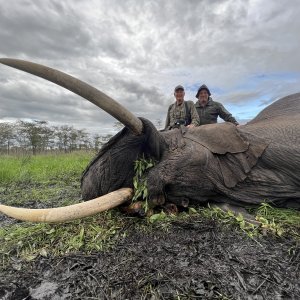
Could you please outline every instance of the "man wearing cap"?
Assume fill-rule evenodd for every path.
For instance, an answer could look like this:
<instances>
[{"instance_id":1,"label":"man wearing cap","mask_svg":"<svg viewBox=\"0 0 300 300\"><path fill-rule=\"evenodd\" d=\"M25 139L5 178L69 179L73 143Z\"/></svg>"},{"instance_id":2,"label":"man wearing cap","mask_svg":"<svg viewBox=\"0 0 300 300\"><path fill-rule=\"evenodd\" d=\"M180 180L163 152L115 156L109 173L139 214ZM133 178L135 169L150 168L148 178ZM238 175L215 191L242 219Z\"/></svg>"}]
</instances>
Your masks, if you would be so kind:
<instances>
[{"instance_id":1,"label":"man wearing cap","mask_svg":"<svg viewBox=\"0 0 300 300\"><path fill-rule=\"evenodd\" d=\"M185 94L183 86L179 85L174 88L174 94L176 101L169 106L165 126L165 130L169 130L175 128L179 128L182 124L182 126L193 127L198 126L200 122L199 117L195 108L193 101L185 101L184 98Z\"/></svg>"},{"instance_id":2,"label":"man wearing cap","mask_svg":"<svg viewBox=\"0 0 300 300\"><path fill-rule=\"evenodd\" d=\"M221 103L212 100L210 91L204 83L198 90L196 97L199 100L195 103L195 107L199 116L200 120L200 125L210 124L217 123L217 119L219 115L222 119L227 122L230 122L236 125L240 125L239 124L236 120L224 107Z\"/></svg>"}]
</instances>

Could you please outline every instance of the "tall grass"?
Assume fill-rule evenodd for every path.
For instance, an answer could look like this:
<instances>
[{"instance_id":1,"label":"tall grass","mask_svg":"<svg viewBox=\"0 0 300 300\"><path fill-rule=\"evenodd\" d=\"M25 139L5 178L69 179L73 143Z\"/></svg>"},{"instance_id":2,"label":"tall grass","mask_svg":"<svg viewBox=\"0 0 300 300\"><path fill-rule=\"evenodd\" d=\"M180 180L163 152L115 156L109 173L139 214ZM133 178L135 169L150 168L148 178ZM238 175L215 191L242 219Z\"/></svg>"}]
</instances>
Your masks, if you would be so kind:
<instances>
[{"instance_id":1,"label":"tall grass","mask_svg":"<svg viewBox=\"0 0 300 300\"><path fill-rule=\"evenodd\" d=\"M0 156L0 184L26 182L43 183L60 180L72 180L74 177L79 178L81 174L95 153L89 152L72 152L74 153L62 154L39 155L35 156Z\"/></svg>"}]
</instances>

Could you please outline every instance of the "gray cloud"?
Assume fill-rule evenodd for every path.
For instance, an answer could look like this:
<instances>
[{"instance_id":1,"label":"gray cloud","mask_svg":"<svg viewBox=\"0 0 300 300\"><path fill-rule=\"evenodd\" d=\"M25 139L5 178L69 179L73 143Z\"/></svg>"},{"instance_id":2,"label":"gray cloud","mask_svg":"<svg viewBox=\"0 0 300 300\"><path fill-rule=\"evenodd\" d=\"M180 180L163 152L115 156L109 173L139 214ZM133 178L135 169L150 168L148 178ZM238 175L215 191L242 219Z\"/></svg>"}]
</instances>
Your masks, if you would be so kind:
<instances>
[{"instance_id":1,"label":"gray cloud","mask_svg":"<svg viewBox=\"0 0 300 300\"><path fill-rule=\"evenodd\" d=\"M23 1L5 4L2 0L0 14L0 32L1 40L6 42L1 43L0 50L1 53L8 53L12 56L22 56L33 58L54 59L58 57L63 58L78 56L82 56L83 44L86 48L85 55L94 55L95 53L92 43L92 38L91 34L84 25L76 11L69 6L68 7L61 2L57 1L45 2Z\"/></svg>"}]
</instances>

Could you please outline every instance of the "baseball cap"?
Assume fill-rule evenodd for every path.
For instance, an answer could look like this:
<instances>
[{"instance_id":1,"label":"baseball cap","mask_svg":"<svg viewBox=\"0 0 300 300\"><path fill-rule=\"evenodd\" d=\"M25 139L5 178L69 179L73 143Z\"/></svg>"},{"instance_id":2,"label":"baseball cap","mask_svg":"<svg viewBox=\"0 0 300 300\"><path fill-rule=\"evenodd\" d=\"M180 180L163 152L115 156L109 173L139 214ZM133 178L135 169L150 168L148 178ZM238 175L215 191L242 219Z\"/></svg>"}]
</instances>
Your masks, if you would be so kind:
<instances>
[{"instance_id":1,"label":"baseball cap","mask_svg":"<svg viewBox=\"0 0 300 300\"><path fill-rule=\"evenodd\" d=\"M184 91L184 87L181 85L177 85L174 90L174 92L175 92L181 89L182 90Z\"/></svg>"}]
</instances>

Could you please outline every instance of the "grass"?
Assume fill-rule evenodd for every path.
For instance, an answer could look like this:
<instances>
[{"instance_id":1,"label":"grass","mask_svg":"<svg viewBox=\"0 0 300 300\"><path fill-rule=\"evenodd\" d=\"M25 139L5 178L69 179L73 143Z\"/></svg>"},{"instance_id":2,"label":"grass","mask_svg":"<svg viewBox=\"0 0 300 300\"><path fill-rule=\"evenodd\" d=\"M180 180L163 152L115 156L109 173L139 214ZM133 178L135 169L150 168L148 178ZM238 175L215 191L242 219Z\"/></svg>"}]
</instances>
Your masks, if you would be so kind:
<instances>
[{"instance_id":1,"label":"grass","mask_svg":"<svg viewBox=\"0 0 300 300\"><path fill-rule=\"evenodd\" d=\"M1 185L9 183L26 183L30 182L41 183L45 183L53 181L64 180L71 182L75 177L77 178L84 169L90 160L93 154L89 152L72 152L74 153L47 155L25 156L15 157L17 156L0 156L0 181Z\"/></svg>"},{"instance_id":2,"label":"grass","mask_svg":"<svg viewBox=\"0 0 300 300\"><path fill-rule=\"evenodd\" d=\"M93 156L94 153L78 152L69 154L53 155L44 155L24 157L1 156L0 161L1 174L0 185L1 204L28 207L54 207L67 205L80 202L80 178L83 171ZM116 211L110 211L95 216L62 224L39 224L26 222L9 224L0 228L0 242L2 246L0 252L3 267L15 256L25 260L31 260L40 255L44 256L59 255L80 251L87 253L107 249L112 246L119 236L124 234L122 230L125 218Z\"/></svg>"},{"instance_id":3,"label":"grass","mask_svg":"<svg viewBox=\"0 0 300 300\"><path fill-rule=\"evenodd\" d=\"M225 225L235 226L244 233L251 238L257 237L261 235L271 234L277 236L289 236L296 239L300 242L300 212L296 210L290 209L285 209L272 207L270 204L263 202L259 207L254 210L252 208L250 212L254 215L255 219L261 223L260 226L251 224L244 220L243 215L236 215L232 212L224 212L218 208L202 208L196 212L207 218L213 218L221 222Z\"/></svg>"},{"instance_id":4,"label":"grass","mask_svg":"<svg viewBox=\"0 0 300 300\"><path fill-rule=\"evenodd\" d=\"M62 224L46 224L42 223L36 224L28 223L16 224L0 228L0 241L2 245L0 252L2 256L2 265L4 266L12 256L16 256L22 259L29 261L35 258L39 255L44 256L63 255L68 253L81 251L87 253L94 251L104 250L110 248L119 237L123 234L121 229L124 221L116 211L111 211L97 216Z\"/></svg>"},{"instance_id":5,"label":"grass","mask_svg":"<svg viewBox=\"0 0 300 300\"><path fill-rule=\"evenodd\" d=\"M264 234L271 234L279 236L287 235L300 240L300 212L289 209L277 209L263 202L258 209L253 212L263 225L259 228L245 222L242 217L208 208L190 208L186 213L181 213L177 216L169 216L162 212L158 212L147 219L141 219L129 218L114 210L84 219L62 224L37 224L24 222L20 223L2 223L0 230L0 256L2 260L2 267L6 267L11 258L16 256L26 260L31 260L39 256L63 255L69 253L80 251L86 253L108 249L113 246L116 241L127 234L126 228L133 226L135 230L142 230L146 235L149 231L159 229L168 230L174 220L187 220L191 221L203 218L215 219L224 224L228 224L245 233L251 238ZM56 155L45 155L22 157L0 156L0 199L3 204L27 207L55 207L81 202L80 191L80 179L82 172L93 156L93 153L80 152L75 153Z\"/></svg>"},{"instance_id":6,"label":"grass","mask_svg":"<svg viewBox=\"0 0 300 300\"><path fill-rule=\"evenodd\" d=\"M292 209L281 209L273 207L270 204L266 203L262 203L258 209L257 210L257 214L259 217L266 218L269 220L274 220L278 223L281 223L286 225L287 226L299 226L300 229L300 212Z\"/></svg>"}]
</instances>

